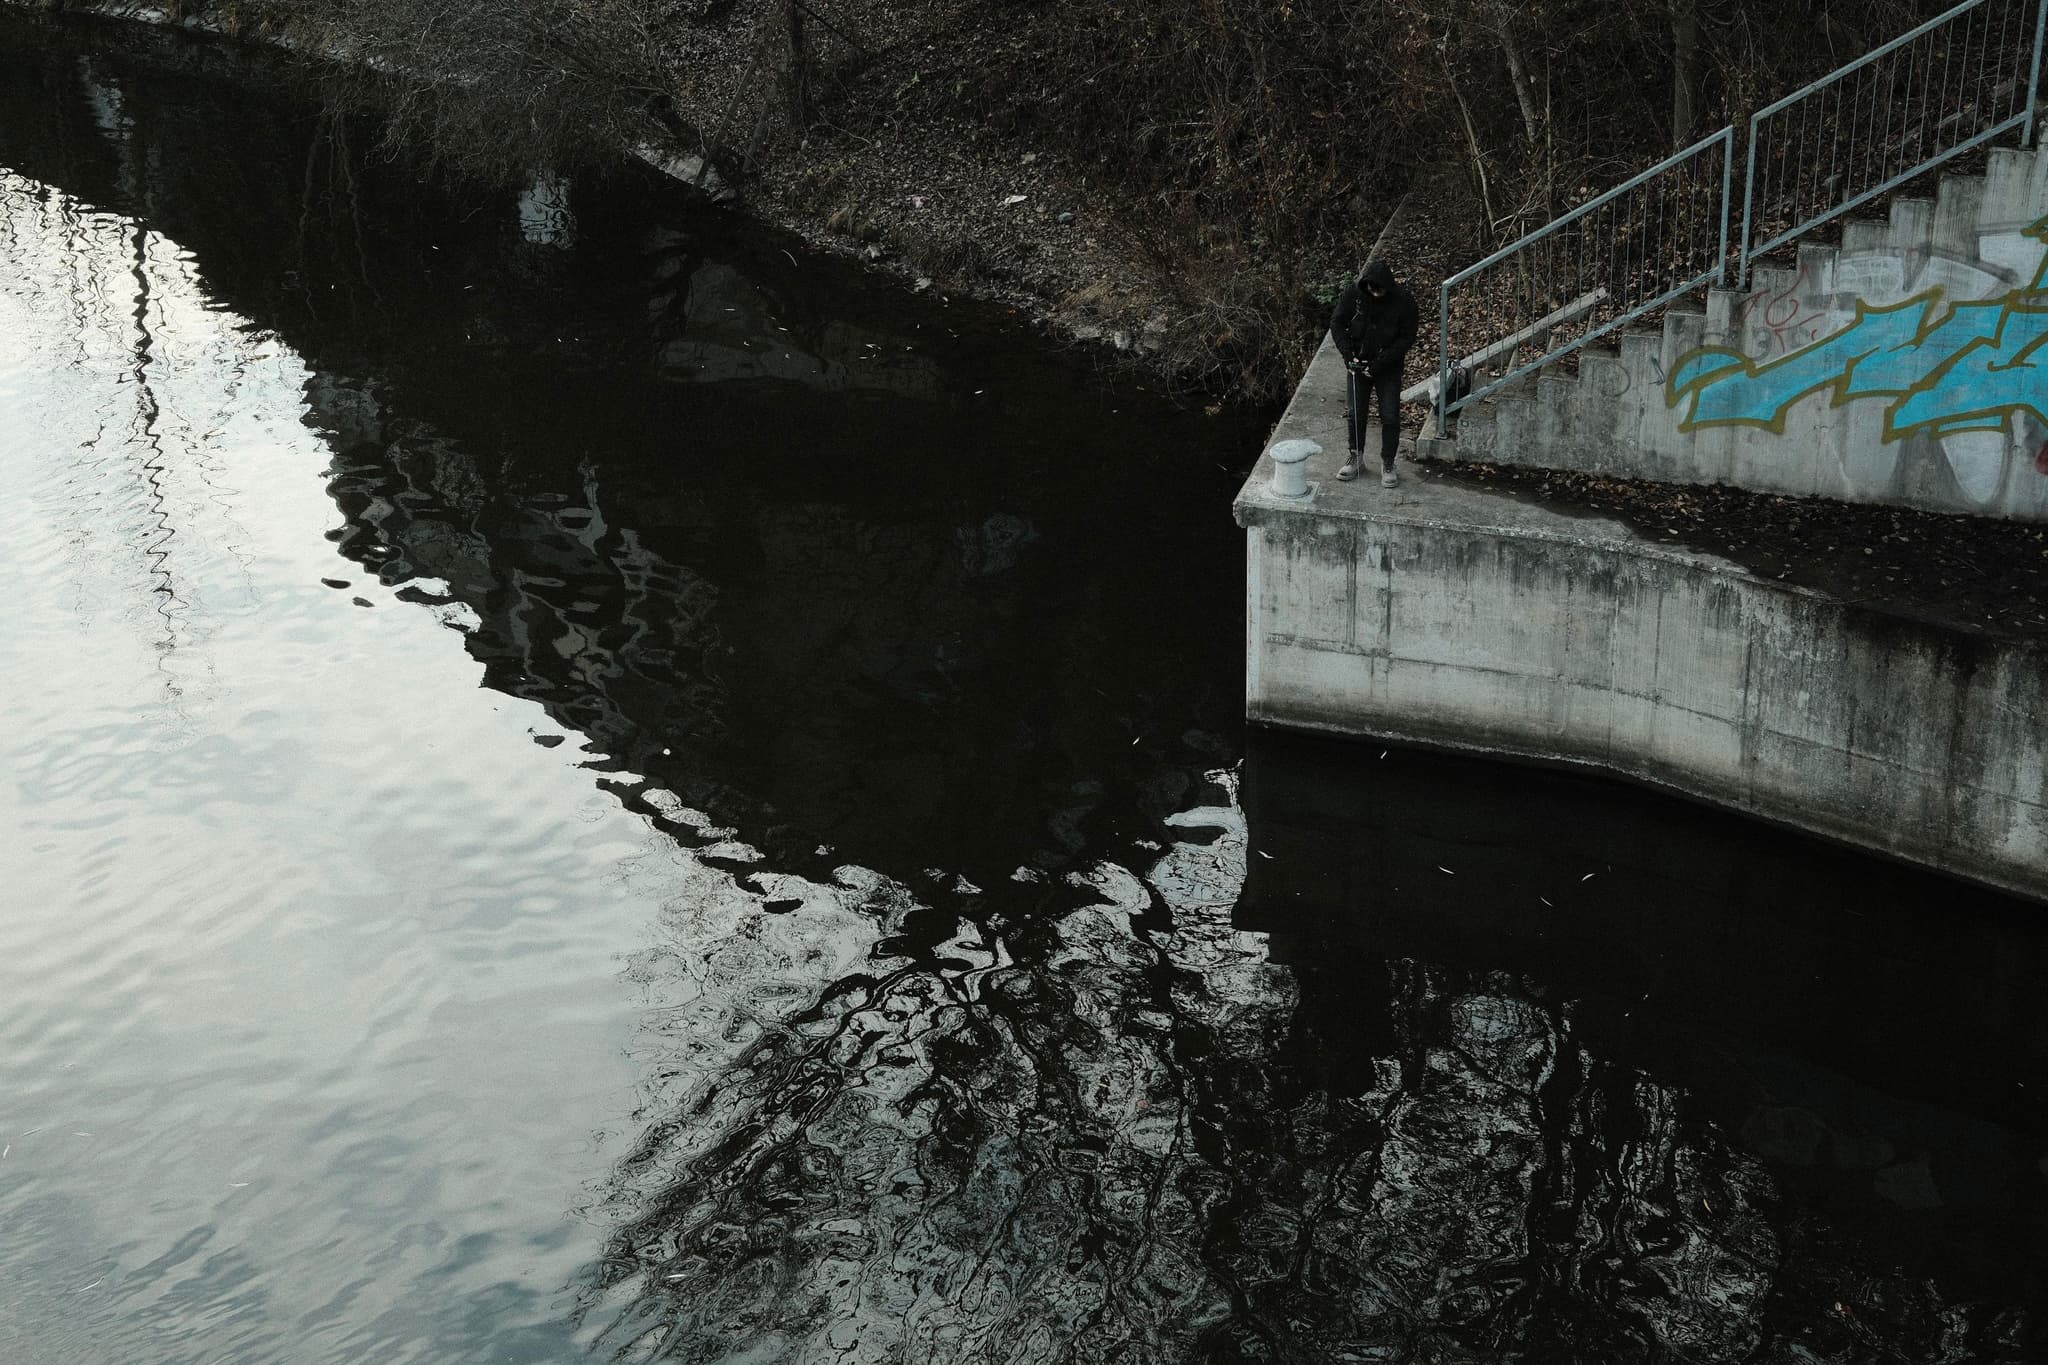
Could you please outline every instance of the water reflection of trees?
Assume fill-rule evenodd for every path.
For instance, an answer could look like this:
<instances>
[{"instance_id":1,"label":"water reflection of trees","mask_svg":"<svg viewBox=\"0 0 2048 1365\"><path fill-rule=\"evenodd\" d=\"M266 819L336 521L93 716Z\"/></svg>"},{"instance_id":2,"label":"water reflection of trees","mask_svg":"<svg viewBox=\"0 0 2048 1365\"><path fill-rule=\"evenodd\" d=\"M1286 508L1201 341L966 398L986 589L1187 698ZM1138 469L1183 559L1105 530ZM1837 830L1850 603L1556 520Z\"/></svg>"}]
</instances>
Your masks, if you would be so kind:
<instances>
[{"instance_id":1,"label":"water reflection of trees","mask_svg":"<svg viewBox=\"0 0 2048 1365\"><path fill-rule=\"evenodd\" d=\"M1535 974L1361 950L1304 906L1278 940L1243 928L1276 912L1243 902L1245 839L1237 810L1220 806L1179 817L1178 839L1142 877L1105 863L1063 885L1010 886L956 916L900 885L849 869L776 916L733 894L713 913L686 897L640 977L682 1006L662 1019L638 1133L591 1213L613 1231L578 1307L602 1352L620 1359L851 1361L1704 1361L2025 1360L2039 1345L2037 1270L1994 1283L1914 1269L1792 1193L1781 1174L1674 1078L1623 1056L1608 1007ZM1392 941L1442 930L1386 923Z\"/></svg>"},{"instance_id":2,"label":"water reflection of trees","mask_svg":"<svg viewBox=\"0 0 2048 1365\"><path fill-rule=\"evenodd\" d=\"M776 916L737 900L712 922L697 903L674 924L676 952L658 967L691 1003L661 1026L690 1057L647 1094L648 1125L625 1158L599 1212L617 1226L583 1304L612 1352L691 1359L757 1349L767 1358L977 1359L1022 1348L1028 1358L1051 1358L1069 1342L1108 1344L1143 1319L1164 1332L1212 1297L1191 1256L1188 1196L1169 1178L1188 1150L1187 1087L1174 1044L1173 964L1159 942L1130 932L1126 905L1072 906L1072 887L1025 881L981 899L981 922L934 910L900 884L845 868L836 884L808 888L800 907ZM1211 895L1180 906L1186 934L1230 940L1227 897ZM1162 921L1170 909L1128 874L1104 867L1093 884ZM1188 852L1212 868L1202 885L1221 885L1243 849L1235 836Z\"/></svg>"}]
</instances>

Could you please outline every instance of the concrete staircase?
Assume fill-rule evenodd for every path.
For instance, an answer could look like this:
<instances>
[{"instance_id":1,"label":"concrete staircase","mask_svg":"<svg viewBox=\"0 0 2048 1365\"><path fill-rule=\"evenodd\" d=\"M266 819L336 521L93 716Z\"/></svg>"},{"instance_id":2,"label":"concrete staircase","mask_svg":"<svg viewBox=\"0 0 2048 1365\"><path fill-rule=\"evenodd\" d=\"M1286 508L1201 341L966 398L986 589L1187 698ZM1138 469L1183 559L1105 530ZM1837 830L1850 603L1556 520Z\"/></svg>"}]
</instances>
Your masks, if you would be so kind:
<instances>
[{"instance_id":1,"label":"concrete staircase","mask_svg":"<svg viewBox=\"0 0 2048 1365\"><path fill-rule=\"evenodd\" d=\"M2048 521L2048 343L2028 355L2016 340L2040 336L2048 295L2040 290L2048 243L2035 234L2048 219L2048 149L1992 148L1983 175L1944 175L1934 197L1894 197L1884 220L1842 220L1836 244L1801 244L1792 263L1757 267L1749 290L1717 289L1667 307L1659 327L1624 330L1616 345L1580 351L1576 375L1553 364L1456 416L1450 439L1423 439L1420 452L1433 457L1571 470L1662 482L1708 484L1997 517ZM1902 388L1838 398L1835 384L1860 367L1857 387L1874 388L1876 366L1855 355L1872 326L1848 339L1868 311L1904 307L1934 327L1960 307L1962 323L1902 344L1894 329L1878 349L1893 380L1926 390L1907 408ZM1718 371L1694 395L1677 391L1689 380ZM1970 347L1964 331L2006 339Z\"/></svg>"}]
</instances>

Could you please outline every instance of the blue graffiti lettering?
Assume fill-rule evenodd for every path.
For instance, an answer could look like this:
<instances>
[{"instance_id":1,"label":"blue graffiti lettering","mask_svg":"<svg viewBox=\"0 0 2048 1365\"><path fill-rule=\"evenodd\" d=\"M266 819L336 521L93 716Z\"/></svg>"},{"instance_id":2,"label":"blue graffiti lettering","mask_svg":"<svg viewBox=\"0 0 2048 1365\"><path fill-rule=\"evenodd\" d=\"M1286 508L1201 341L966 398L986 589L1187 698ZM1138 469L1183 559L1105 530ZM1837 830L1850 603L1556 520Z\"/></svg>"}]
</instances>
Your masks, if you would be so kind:
<instances>
[{"instance_id":1,"label":"blue graffiti lettering","mask_svg":"<svg viewBox=\"0 0 2048 1365\"><path fill-rule=\"evenodd\" d=\"M1722 425L1752 425L1782 433L1788 410L1807 396L1828 390L1832 407L1867 398L1888 398L1883 438L1889 442L1920 430L1942 435L1971 430L2000 430L2022 411L2048 425L2048 259L2030 284L1988 300L1949 303L1939 287L1892 306L1859 306L1853 323L1801 350L1761 366L1732 348L1710 347L1691 352L1671 371L1666 400L1673 409L1691 400L1679 427L1683 431ZM2048 219L2027 234L2048 243Z\"/></svg>"}]
</instances>

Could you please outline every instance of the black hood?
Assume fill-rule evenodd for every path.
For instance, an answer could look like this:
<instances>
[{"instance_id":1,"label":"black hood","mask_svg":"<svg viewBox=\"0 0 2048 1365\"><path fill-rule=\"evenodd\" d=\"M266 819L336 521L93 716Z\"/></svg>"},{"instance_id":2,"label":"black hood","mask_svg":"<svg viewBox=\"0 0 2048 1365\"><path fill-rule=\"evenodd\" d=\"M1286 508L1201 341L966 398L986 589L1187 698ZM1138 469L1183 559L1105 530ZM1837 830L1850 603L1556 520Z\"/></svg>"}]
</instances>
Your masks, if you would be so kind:
<instances>
[{"instance_id":1,"label":"black hood","mask_svg":"<svg viewBox=\"0 0 2048 1365\"><path fill-rule=\"evenodd\" d=\"M1364 288L1376 285L1385 290L1392 290L1394 279L1391 269L1383 262L1375 260L1367 263L1359 276L1359 286Z\"/></svg>"}]
</instances>

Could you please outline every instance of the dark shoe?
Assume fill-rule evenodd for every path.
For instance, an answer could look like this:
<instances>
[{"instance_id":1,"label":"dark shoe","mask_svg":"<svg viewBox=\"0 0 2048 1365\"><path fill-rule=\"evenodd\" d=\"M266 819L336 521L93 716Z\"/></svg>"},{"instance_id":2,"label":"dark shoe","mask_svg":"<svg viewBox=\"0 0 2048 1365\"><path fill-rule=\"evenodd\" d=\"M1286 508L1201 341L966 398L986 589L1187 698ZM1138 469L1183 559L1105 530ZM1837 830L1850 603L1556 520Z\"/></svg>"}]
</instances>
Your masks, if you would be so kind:
<instances>
[{"instance_id":1,"label":"dark shoe","mask_svg":"<svg viewBox=\"0 0 2048 1365\"><path fill-rule=\"evenodd\" d=\"M1340 481L1350 481L1356 478L1362 471L1362 461L1360 455L1354 452L1347 459L1334 476Z\"/></svg>"}]
</instances>

